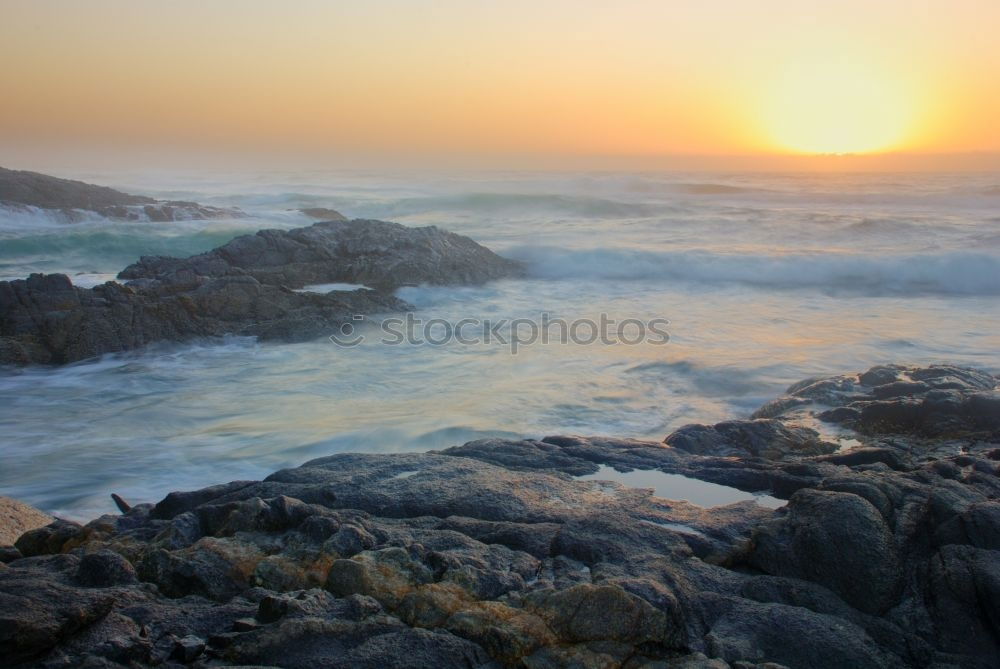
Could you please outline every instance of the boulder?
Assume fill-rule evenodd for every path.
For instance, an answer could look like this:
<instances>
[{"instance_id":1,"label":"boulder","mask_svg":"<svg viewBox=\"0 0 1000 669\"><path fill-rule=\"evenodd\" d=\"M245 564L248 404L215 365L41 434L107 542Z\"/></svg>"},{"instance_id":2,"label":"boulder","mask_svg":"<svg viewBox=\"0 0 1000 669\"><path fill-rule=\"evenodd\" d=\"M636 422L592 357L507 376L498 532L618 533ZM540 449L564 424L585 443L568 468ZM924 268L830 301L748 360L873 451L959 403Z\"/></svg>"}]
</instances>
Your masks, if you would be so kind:
<instances>
[{"instance_id":1,"label":"boulder","mask_svg":"<svg viewBox=\"0 0 1000 669\"><path fill-rule=\"evenodd\" d=\"M8 497L0 496L0 546L12 546L23 533L47 525L53 521L52 517L33 507Z\"/></svg>"},{"instance_id":2,"label":"boulder","mask_svg":"<svg viewBox=\"0 0 1000 669\"><path fill-rule=\"evenodd\" d=\"M893 536L880 512L862 497L851 493L814 490L802 490L794 494L788 504L776 518L759 526L752 539L753 547L749 557L749 563L769 574L797 578L824 585L857 609L872 614L883 613L897 602L901 588L901 570Z\"/></svg>"},{"instance_id":3,"label":"boulder","mask_svg":"<svg viewBox=\"0 0 1000 669\"><path fill-rule=\"evenodd\" d=\"M432 226L415 228L382 221L357 219L352 221L334 220L292 230L262 230L253 235L241 236L214 250L184 259L157 256L144 258L120 272L119 279L169 281L186 272L202 277L250 276L263 284L300 288L307 285L340 282L359 284L387 290L410 284L475 284L520 275L523 270L518 263L501 257L470 239Z\"/></svg>"}]
</instances>

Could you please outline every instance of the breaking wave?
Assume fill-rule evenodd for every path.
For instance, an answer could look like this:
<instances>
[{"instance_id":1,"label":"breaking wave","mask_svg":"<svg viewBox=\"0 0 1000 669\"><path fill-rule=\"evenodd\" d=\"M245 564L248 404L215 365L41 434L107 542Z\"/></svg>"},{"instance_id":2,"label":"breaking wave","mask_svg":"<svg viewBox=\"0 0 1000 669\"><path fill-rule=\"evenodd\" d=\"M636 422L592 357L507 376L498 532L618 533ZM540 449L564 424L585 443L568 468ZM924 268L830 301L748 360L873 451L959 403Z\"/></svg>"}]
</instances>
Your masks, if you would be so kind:
<instances>
[{"instance_id":1,"label":"breaking wave","mask_svg":"<svg viewBox=\"0 0 1000 669\"><path fill-rule=\"evenodd\" d=\"M379 205L380 214L387 217L443 212L467 211L485 215L497 215L526 214L536 218L539 214L562 215L583 218L630 218L654 216L669 211L671 207L660 204L635 203L590 196L559 194L505 193L478 192L465 194L411 198L403 198Z\"/></svg>"},{"instance_id":2,"label":"breaking wave","mask_svg":"<svg viewBox=\"0 0 1000 669\"><path fill-rule=\"evenodd\" d=\"M517 247L506 250L505 255L526 262L532 277L551 279L597 279L669 281L703 283L732 283L779 289L819 289L826 292L868 295L1000 295L1000 256L975 252L920 253L888 256L854 253L733 254L704 251L650 251L630 249L569 249L549 247Z\"/></svg>"}]
</instances>

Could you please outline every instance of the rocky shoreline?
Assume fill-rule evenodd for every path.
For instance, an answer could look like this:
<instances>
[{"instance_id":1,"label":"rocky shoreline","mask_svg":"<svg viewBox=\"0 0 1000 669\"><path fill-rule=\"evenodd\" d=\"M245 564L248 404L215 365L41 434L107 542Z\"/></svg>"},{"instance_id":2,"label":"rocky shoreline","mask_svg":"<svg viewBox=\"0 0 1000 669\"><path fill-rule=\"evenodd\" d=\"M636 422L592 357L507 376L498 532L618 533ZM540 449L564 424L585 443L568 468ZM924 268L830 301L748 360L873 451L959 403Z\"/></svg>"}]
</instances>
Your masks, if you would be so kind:
<instances>
[{"instance_id":1,"label":"rocky shoreline","mask_svg":"<svg viewBox=\"0 0 1000 669\"><path fill-rule=\"evenodd\" d=\"M416 228L380 221L329 221L291 230L262 230L255 234L241 236L214 250L187 258L144 257L118 274L123 283L109 282L90 289L73 286L68 276L34 274L24 280L0 281L0 365L64 364L108 353L128 351L161 341L181 342L196 338L239 335L287 341L303 340L334 332L334 328L358 315L410 310L411 306L391 294L394 289L407 284L475 284L521 274L522 267L465 237L432 226ZM335 282L365 284L373 289L317 293L295 291L307 285Z\"/></svg>"},{"instance_id":2,"label":"rocky shoreline","mask_svg":"<svg viewBox=\"0 0 1000 669\"><path fill-rule=\"evenodd\" d=\"M995 377L979 371L945 365L928 367L882 366L857 374L801 382L747 420L683 427L659 442L566 436L524 441L480 440L438 452L384 455L342 454L321 458L256 481L235 481L129 508L82 525L60 520L22 535L0 564L0 654L13 666L531 667L819 668L914 667L997 667L1000 663L1000 400ZM581 478L605 467L672 474L776 496L788 503L774 510L748 501L710 509L654 496L652 491ZM846 451L823 435L832 426L849 432L858 443Z\"/></svg>"},{"instance_id":3,"label":"rocky shoreline","mask_svg":"<svg viewBox=\"0 0 1000 669\"><path fill-rule=\"evenodd\" d=\"M186 201L164 201L144 196L132 195L110 188L28 171L12 170L0 167L0 212L25 213L39 210L57 214L66 223L77 223L92 215L112 220L160 222L225 218L241 218L247 215L239 209L208 206Z\"/></svg>"}]
</instances>

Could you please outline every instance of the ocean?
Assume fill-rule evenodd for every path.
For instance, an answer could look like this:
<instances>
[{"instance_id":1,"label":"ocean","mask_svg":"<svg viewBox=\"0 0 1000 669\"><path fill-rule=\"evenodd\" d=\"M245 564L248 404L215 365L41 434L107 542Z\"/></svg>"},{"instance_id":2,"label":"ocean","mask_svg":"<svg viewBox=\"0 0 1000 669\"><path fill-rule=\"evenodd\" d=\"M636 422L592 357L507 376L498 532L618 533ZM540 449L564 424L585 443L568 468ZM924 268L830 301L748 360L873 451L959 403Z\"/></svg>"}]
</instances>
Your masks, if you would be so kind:
<instances>
[{"instance_id":1,"label":"ocean","mask_svg":"<svg viewBox=\"0 0 1000 669\"><path fill-rule=\"evenodd\" d=\"M141 255L192 255L262 228L294 228L313 222L296 209L329 206L353 218L378 218L415 226L432 224L463 234L528 266L528 277L476 287L405 286L398 295L417 307L414 316L445 328L464 319L598 321L668 321L669 340L615 343L534 342L516 350L498 341L385 344L372 335L357 346L341 347L326 338L301 344L263 343L244 337L171 345L54 368L0 371L0 492L66 517L83 520L114 509L108 494L116 492L132 503L158 500L170 491L262 476L316 457L344 451L391 452L439 449L483 437L536 438L551 434L609 435L659 440L681 425L743 417L802 378L862 370L874 364L956 362L1000 373L1000 174L754 174L565 172L386 172L382 171L225 172L55 172L65 176L161 198L241 207L250 217L231 220L125 223L91 218L73 225L47 212L0 213L0 278L21 278L32 272L64 272L83 287L107 280Z\"/></svg>"}]
</instances>

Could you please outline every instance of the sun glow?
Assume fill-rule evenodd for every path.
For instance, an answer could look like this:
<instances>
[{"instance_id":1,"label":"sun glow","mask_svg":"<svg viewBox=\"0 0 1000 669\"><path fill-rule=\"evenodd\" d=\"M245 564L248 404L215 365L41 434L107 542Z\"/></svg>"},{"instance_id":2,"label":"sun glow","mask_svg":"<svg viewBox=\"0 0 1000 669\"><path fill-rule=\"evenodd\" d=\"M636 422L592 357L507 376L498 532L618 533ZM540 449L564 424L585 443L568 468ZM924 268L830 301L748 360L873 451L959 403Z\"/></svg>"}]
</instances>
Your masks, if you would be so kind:
<instances>
[{"instance_id":1,"label":"sun glow","mask_svg":"<svg viewBox=\"0 0 1000 669\"><path fill-rule=\"evenodd\" d=\"M783 149L801 153L828 154L867 153L897 148L907 139L913 128L917 111L916 101L902 81L868 64L838 60L815 61L799 60L787 68L765 93L762 118L765 131L772 143Z\"/></svg>"}]
</instances>

